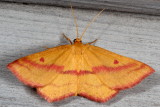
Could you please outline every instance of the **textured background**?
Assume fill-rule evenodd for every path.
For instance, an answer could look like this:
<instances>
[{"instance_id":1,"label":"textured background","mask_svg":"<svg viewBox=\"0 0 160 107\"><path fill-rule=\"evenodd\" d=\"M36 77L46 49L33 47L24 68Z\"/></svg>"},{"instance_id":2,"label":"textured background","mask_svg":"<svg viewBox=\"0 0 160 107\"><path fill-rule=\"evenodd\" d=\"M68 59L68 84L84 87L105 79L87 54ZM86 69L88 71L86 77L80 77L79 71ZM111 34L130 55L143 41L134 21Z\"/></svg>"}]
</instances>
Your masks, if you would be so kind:
<instances>
[{"instance_id":1,"label":"textured background","mask_svg":"<svg viewBox=\"0 0 160 107\"><path fill-rule=\"evenodd\" d=\"M0 0L6 2L11 2L33 4L49 5L54 6L58 6L69 7L71 3L73 5L75 6L73 7L92 9L99 9L106 8L108 10L124 12L128 12L137 13L145 14L160 15L160 0Z\"/></svg>"},{"instance_id":2,"label":"textured background","mask_svg":"<svg viewBox=\"0 0 160 107\"><path fill-rule=\"evenodd\" d=\"M66 107L107 107L105 106L112 107L160 107L160 17L154 16L135 14L115 12L111 12L105 11L98 19L95 23L93 23L86 33L83 39L84 42L88 42L98 38L98 40L94 45L104 48L122 55L130 57L139 60L148 64L154 68L158 72L156 72L147 78L141 83L134 88L122 91L118 95L108 102L103 104L94 102L81 97L74 97L68 98L59 102L52 103L48 103L42 98L36 94L36 91L24 85L17 80L6 67L7 64L14 60L27 55L37 52L45 50L44 46L51 47L68 43L61 37L61 33L64 33L73 40L75 37L75 27L72 21L74 21L69 8L56 7L50 6L46 6L26 5L18 4L0 3L0 107L44 107L59 107L57 106ZM99 12L95 10L90 10L76 9L75 12L78 19L79 28L81 33L89 20Z\"/></svg>"}]
</instances>

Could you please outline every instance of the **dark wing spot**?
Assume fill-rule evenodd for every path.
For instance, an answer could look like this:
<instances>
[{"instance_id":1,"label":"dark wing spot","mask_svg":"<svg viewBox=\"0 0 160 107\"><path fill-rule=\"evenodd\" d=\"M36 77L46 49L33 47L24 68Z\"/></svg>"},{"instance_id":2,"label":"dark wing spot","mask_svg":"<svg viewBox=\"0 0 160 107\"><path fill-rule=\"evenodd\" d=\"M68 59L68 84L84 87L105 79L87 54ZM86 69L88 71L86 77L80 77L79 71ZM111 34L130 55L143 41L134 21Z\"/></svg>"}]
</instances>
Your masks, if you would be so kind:
<instances>
[{"instance_id":1,"label":"dark wing spot","mask_svg":"<svg viewBox=\"0 0 160 107\"><path fill-rule=\"evenodd\" d=\"M44 62L44 58L42 56L40 59L41 62Z\"/></svg>"},{"instance_id":2,"label":"dark wing spot","mask_svg":"<svg viewBox=\"0 0 160 107\"><path fill-rule=\"evenodd\" d=\"M114 60L114 64L118 64L120 62L118 60Z\"/></svg>"}]
</instances>

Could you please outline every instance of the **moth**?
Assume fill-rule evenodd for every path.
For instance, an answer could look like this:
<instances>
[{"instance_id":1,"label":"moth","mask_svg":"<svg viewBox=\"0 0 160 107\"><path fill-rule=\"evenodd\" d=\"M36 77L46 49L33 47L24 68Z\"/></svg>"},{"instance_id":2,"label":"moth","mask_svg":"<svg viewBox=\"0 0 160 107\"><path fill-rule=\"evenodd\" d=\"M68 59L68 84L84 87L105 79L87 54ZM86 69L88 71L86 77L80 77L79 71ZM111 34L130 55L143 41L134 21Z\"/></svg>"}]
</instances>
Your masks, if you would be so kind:
<instances>
[{"instance_id":1,"label":"moth","mask_svg":"<svg viewBox=\"0 0 160 107\"><path fill-rule=\"evenodd\" d=\"M149 66L139 61L123 56L117 54L97 46L92 45L95 41L84 44L82 42L82 38L87 29L91 23L95 21L98 16L100 15L103 10L96 15L89 23L81 35L79 35L78 31L78 27L75 15L74 16L74 11L72 8L72 14L74 17L74 22L76 26L77 37L73 42L67 37L63 34L66 39L70 42L70 44L54 47L41 52L35 53L16 60L7 65L7 66L16 77L25 84L32 87L36 88L37 92L46 100L50 102L58 101L71 96L82 96L91 100L98 102L106 102L114 96L121 90L132 87L137 84L142 80L149 75L155 71Z\"/></svg>"}]
</instances>

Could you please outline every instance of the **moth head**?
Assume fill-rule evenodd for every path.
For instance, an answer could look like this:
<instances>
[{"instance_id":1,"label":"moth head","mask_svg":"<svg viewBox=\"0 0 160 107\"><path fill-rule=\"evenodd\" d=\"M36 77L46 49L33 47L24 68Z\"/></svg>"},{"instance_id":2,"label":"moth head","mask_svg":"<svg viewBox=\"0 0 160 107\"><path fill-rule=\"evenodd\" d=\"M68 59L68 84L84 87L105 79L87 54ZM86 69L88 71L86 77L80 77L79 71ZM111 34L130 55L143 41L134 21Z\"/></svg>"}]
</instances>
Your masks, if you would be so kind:
<instances>
[{"instance_id":1,"label":"moth head","mask_svg":"<svg viewBox=\"0 0 160 107\"><path fill-rule=\"evenodd\" d=\"M75 43L82 43L82 40L79 38L77 38L72 41Z\"/></svg>"}]
</instances>

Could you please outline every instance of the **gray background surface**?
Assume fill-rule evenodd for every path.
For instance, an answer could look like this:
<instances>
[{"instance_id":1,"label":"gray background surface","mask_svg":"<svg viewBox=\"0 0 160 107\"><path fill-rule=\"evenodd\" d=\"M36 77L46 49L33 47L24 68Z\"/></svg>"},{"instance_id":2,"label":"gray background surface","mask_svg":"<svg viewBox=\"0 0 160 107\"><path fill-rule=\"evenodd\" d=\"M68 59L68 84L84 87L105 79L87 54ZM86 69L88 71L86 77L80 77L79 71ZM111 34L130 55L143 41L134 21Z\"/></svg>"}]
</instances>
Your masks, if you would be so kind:
<instances>
[{"instance_id":1,"label":"gray background surface","mask_svg":"<svg viewBox=\"0 0 160 107\"><path fill-rule=\"evenodd\" d=\"M142 15L138 14L134 14L115 12L110 12L106 11L99 17L97 21L93 23L86 33L83 39L84 42L88 42L98 38L98 40L95 45L117 53L126 56L139 60L153 67L157 71L147 78L141 83L134 88L122 91L115 97L111 100L106 103L97 103L86 99L81 97L74 97L68 98L59 102L51 103L46 102L43 98L36 94L36 91L24 85L20 82L17 79L6 67L7 64L21 57L34 53L45 50L44 46L51 47L68 43L61 37L61 33L64 33L73 40L75 37L75 27L72 21L74 21L69 8L62 8L60 7L46 6L26 5L18 4L0 3L0 107L57 107L101 107L160 107L160 17L156 16ZM89 20L99 12L95 10L86 10L76 9L75 13L78 19L79 28L81 33Z\"/></svg>"},{"instance_id":2,"label":"gray background surface","mask_svg":"<svg viewBox=\"0 0 160 107\"><path fill-rule=\"evenodd\" d=\"M50 5L59 6L70 7L70 4L74 5L76 7L80 8L95 9L99 9L106 8L109 12L110 10L114 11L129 12L145 14L160 15L160 0L2 0L0 1L8 2L25 3L33 4Z\"/></svg>"}]
</instances>

